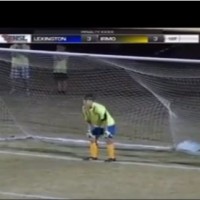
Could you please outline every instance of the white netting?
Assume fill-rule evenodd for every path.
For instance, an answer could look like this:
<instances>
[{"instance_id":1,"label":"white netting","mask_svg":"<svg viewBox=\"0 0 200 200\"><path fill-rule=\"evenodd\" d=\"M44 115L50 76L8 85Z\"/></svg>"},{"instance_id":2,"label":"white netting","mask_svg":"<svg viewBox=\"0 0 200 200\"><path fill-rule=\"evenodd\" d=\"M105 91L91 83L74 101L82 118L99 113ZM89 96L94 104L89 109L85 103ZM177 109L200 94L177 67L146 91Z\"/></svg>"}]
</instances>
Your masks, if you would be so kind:
<instances>
[{"instance_id":1,"label":"white netting","mask_svg":"<svg viewBox=\"0 0 200 200\"><path fill-rule=\"evenodd\" d=\"M200 60L188 60L153 58L142 57L120 56L53 52L43 51L21 50L0 49L0 59L1 67L0 72L1 114L0 118L1 122L0 133L2 140L9 139L14 135L13 139L30 137L41 140L56 142L79 144L87 144L84 139L86 127L82 118L81 109L82 98L85 93L96 93L98 101L106 105L116 119L118 127L118 146L126 148L140 148L169 150L174 146L186 150L192 150L192 145L187 145L200 142L200 102ZM31 95L27 97L23 87L23 81L18 81L17 90L14 94L10 95L9 93L11 81L9 76L11 65L11 56L12 52L25 54L30 59L30 75L29 86ZM53 77L53 60L55 55L62 56L68 58L69 74L67 95L59 95L55 93L55 83Z\"/></svg>"}]
</instances>

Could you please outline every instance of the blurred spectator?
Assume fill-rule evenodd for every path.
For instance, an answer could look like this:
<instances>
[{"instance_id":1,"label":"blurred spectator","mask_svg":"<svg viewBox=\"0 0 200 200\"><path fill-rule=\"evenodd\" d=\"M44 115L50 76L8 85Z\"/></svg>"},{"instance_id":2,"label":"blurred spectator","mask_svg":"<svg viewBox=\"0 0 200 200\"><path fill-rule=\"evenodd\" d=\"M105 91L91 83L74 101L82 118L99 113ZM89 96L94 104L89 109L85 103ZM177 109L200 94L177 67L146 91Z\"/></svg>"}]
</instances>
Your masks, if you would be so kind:
<instances>
[{"instance_id":1,"label":"blurred spectator","mask_svg":"<svg viewBox=\"0 0 200 200\"><path fill-rule=\"evenodd\" d=\"M58 94L66 94L67 86L67 82L68 76L67 72L68 68L68 57L65 55L58 55L58 54L54 56L54 67L53 71L55 82L56 80L57 90ZM65 50L65 46L59 45L57 45L56 51L60 52L64 52Z\"/></svg>"},{"instance_id":2,"label":"blurred spectator","mask_svg":"<svg viewBox=\"0 0 200 200\"><path fill-rule=\"evenodd\" d=\"M13 94L16 90L16 88L17 80L22 79L24 86L26 90L27 95L29 95L30 94L29 85L30 72L29 67L29 62L28 53L16 52L12 52L11 57L11 71L10 75L12 87L10 93L11 94ZM9 47L12 49L24 49L29 50L30 48L30 46L26 44L14 44Z\"/></svg>"}]
</instances>

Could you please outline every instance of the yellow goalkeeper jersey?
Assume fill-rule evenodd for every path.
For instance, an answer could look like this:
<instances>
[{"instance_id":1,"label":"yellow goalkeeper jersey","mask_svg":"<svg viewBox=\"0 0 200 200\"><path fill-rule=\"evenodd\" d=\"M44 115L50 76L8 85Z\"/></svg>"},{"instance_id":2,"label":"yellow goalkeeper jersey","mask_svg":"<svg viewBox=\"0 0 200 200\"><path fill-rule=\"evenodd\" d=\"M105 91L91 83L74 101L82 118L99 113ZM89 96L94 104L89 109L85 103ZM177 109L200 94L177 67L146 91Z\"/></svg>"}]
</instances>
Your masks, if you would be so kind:
<instances>
[{"instance_id":1,"label":"yellow goalkeeper jersey","mask_svg":"<svg viewBox=\"0 0 200 200\"><path fill-rule=\"evenodd\" d=\"M108 111L104 105L94 102L93 102L92 106L88 111L83 105L82 109L85 120L92 125L95 126L101 127L102 126L111 126L115 124L115 120L114 119Z\"/></svg>"}]
</instances>

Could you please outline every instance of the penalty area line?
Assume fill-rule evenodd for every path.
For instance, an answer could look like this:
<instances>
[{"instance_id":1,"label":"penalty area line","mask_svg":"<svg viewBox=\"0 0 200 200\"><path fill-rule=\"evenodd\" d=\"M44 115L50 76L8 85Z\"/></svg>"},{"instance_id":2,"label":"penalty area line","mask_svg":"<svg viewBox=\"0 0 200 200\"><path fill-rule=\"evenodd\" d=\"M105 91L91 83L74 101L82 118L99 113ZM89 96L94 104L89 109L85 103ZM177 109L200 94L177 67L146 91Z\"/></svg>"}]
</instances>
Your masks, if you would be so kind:
<instances>
[{"instance_id":1,"label":"penalty area line","mask_svg":"<svg viewBox=\"0 0 200 200\"><path fill-rule=\"evenodd\" d=\"M200 171L200 167L195 167L178 164L170 164L154 163L150 163L134 161L133 162L127 161L115 161L117 162L113 162L113 164L127 165L144 166L154 167L161 168L171 169L188 170L195 170ZM75 158L67 156L59 156L51 154L37 153L31 153L18 151L12 152L14 151L0 151L0 154L15 155L15 156L30 157L44 158L58 160L62 160L83 162L87 162L88 161L84 161L80 158ZM98 161L91 161L89 162L96 163L103 163L105 162L100 160Z\"/></svg>"},{"instance_id":2,"label":"penalty area line","mask_svg":"<svg viewBox=\"0 0 200 200\"><path fill-rule=\"evenodd\" d=\"M27 194L20 193L8 192L0 191L0 195L7 196L22 197L28 198L31 199L29 198L44 199L69 199L67 198L63 198L48 196L39 195Z\"/></svg>"}]
</instances>

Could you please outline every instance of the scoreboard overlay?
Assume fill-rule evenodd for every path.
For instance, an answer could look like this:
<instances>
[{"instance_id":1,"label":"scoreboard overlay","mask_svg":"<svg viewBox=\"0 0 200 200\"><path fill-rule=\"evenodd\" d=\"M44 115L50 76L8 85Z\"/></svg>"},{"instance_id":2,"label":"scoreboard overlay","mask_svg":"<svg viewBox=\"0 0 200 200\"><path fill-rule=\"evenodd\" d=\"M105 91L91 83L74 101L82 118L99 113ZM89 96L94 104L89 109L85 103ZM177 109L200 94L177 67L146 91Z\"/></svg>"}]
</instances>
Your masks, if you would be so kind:
<instances>
[{"instance_id":1,"label":"scoreboard overlay","mask_svg":"<svg viewBox=\"0 0 200 200\"><path fill-rule=\"evenodd\" d=\"M87 44L91 43L96 44L102 43L111 44L137 44L166 43L199 43L199 35L197 34L119 34L107 33L109 34L104 33L104 34L89 33L85 32L87 33L77 34L0 34L0 43L34 43L65 44L69 43L74 44L82 44L87 43Z\"/></svg>"}]
</instances>

